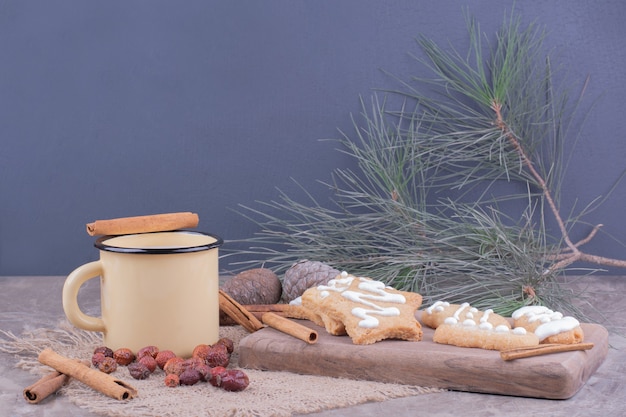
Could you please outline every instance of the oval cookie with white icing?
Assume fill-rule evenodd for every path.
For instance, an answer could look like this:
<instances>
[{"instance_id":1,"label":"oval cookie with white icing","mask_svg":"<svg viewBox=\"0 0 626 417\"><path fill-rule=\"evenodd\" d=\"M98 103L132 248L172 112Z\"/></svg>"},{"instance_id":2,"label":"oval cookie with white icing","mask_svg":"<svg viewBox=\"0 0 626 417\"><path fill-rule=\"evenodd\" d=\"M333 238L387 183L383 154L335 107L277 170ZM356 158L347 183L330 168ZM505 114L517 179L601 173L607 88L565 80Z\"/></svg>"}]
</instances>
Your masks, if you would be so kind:
<instances>
[{"instance_id":1,"label":"oval cookie with white icing","mask_svg":"<svg viewBox=\"0 0 626 417\"><path fill-rule=\"evenodd\" d=\"M525 306L515 311L512 315L515 326L523 327L529 331L535 333L542 344L552 343L567 344L581 343L584 339L584 333L578 320L569 316L564 317L562 313L553 311L544 306Z\"/></svg>"},{"instance_id":2,"label":"oval cookie with white icing","mask_svg":"<svg viewBox=\"0 0 626 417\"><path fill-rule=\"evenodd\" d=\"M465 324L461 323L451 324L443 323L436 328L433 337L433 342L461 347L478 348L492 350L501 350L535 346L539 344L539 339L534 333L528 332L522 328L512 328L502 325L491 328L482 328L477 325Z\"/></svg>"},{"instance_id":3,"label":"oval cookie with white icing","mask_svg":"<svg viewBox=\"0 0 626 417\"><path fill-rule=\"evenodd\" d=\"M476 325L487 330L501 326L511 329L511 325L507 319L495 313L490 309L482 311L469 305L469 303L457 304L453 304L443 301L437 301L422 312L421 319L422 323L430 328L437 329L440 325L445 323L450 324L465 323L469 325Z\"/></svg>"}]
</instances>

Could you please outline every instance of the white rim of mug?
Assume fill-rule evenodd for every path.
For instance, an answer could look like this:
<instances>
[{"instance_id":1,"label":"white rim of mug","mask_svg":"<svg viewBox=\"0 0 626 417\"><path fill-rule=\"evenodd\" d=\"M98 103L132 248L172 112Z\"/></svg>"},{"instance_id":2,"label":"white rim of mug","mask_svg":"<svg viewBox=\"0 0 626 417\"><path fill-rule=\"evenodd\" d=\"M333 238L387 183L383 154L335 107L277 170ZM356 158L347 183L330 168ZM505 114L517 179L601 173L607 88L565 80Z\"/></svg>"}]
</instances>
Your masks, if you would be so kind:
<instances>
[{"instance_id":1,"label":"white rim of mug","mask_svg":"<svg viewBox=\"0 0 626 417\"><path fill-rule=\"evenodd\" d=\"M100 237L95 241L94 246L100 250L117 253L134 254L165 254L188 253L204 251L220 247L223 243L223 239L215 234L196 231L181 230L130 234L128 235L108 235ZM214 241L206 244L200 245L180 247L149 247L145 248L137 247L123 247L106 244L106 241L115 238L126 236L133 236L153 233L180 233L200 235L212 238Z\"/></svg>"}]
</instances>

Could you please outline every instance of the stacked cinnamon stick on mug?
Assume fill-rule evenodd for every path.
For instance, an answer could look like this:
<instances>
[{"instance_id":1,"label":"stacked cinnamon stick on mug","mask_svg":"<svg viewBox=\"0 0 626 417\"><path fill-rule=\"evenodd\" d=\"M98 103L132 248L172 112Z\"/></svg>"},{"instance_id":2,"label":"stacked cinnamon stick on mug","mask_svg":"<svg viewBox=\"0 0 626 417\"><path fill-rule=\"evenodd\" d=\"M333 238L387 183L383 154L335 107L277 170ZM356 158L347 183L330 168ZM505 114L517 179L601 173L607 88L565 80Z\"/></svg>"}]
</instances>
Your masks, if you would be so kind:
<instances>
[{"instance_id":1,"label":"stacked cinnamon stick on mug","mask_svg":"<svg viewBox=\"0 0 626 417\"><path fill-rule=\"evenodd\" d=\"M175 213L170 213L119 218L104 220L97 220L86 225L87 232L90 236L101 235L117 235L169 231L188 228L194 228L198 226L199 222L199 218L196 213L186 212L179 212Z\"/></svg>"}]
</instances>

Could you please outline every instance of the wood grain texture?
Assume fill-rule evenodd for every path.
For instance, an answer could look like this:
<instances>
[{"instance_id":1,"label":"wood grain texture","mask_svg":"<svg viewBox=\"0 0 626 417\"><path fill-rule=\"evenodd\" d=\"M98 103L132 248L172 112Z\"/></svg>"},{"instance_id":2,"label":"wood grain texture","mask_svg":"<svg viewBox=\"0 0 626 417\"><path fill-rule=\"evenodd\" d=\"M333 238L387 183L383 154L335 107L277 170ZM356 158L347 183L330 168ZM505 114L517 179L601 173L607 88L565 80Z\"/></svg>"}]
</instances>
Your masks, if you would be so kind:
<instances>
[{"instance_id":1,"label":"wood grain texture","mask_svg":"<svg viewBox=\"0 0 626 417\"><path fill-rule=\"evenodd\" d=\"M583 323L582 327L585 333L585 341L594 343L594 348L587 351L565 352L511 361L501 360L499 352L437 344L432 341L433 330L424 326L423 340L419 342L388 340L371 345L354 345L348 336L330 336L325 330L306 320L300 322L318 332L318 341L314 346L270 328L263 329L248 336L239 343L239 365L246 368L279 371L416 385L464 391L550 399L566 399L575 395L606 358L608 350L608 331L600 325Z\"/></svg>"}]
</instances>

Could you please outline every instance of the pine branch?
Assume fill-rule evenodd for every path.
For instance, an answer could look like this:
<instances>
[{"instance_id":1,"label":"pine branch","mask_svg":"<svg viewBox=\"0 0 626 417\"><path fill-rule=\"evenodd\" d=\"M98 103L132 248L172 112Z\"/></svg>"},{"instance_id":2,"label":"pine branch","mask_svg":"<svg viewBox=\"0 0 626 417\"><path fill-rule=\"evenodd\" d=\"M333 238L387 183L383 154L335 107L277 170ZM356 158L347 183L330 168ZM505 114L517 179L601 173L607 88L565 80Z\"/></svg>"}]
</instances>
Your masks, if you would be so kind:
<instances>
[{"instance_id":1,"label":"pine branch","mask_svg":"<svg viewBox=\"0 0 626 417\"><path fill-rule=\"evenodd\" d=\"M502 105L494 98L491 107L495 114L495 124L509 141L521 159L523 164L535 179L539 185L556 221L566 245L561 251L561 253L548 258L557 261L546 270L543 274L549 274L567 267L575 262L587 262L600 265L615 267L626 268L626 260L622 260L593 255L582 252L579 247L591 241L599 229L602 225L596 225L586 238L574 244L569 237L569 233L561 216L560 212L544 179L535 168L532 162L524 150L519 140L506 123L502 114Z\"/></svg>"},{"instance_id":2,"label":"pine branch","mask_svg":"<svg viewBox=\"0 0 626 417\"><path fill-rule=\"evenodd\" d=\"M421 292L426 303L441 299L472 304L506 314L525 304L542 304L578 315L574 301L582 296L561 288L559 278L577 260L600 265L626 267L625 262L585 253L580 248L594 238L602 225L596 225L586 237L574 244L567 229L578 223L586 211L564 218L558 200L563 171L561 147L570 134L571 113L567 95L553 88L551 61L540 56L543 33L532 26L522 30L519 19L511 18L496 35L493 48L481 45L487 38L472 19L467 19L471 46L467 53L445 50L423 36L418 42L427 58L418 60L434 74L429 78L413 78L411 82L400 81L400 89L387 91L399 108L390 108L388 103L373 96L370 103L361 100L362 114L352 119L354 132L342 133L341 151L353 159L352 169L338 168L332 172L332 181L325 183L333 192L332 207L323 206L302 186L307 201L298 201L281 192L277 201L261 202L261 209L241 205L242 215L260 226L255 236L240 241L250 246L224 256L246 255L254 259L234 263L243 269L261 263L280 274L301 259L324 262L335 268L378 279L399 289ZM560 237L552 237L546 224L549 216L555 217Z\"/></svg>"}]
</instances>

